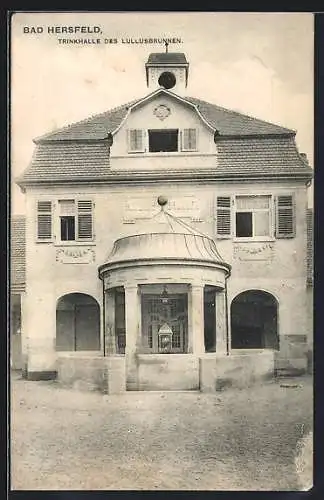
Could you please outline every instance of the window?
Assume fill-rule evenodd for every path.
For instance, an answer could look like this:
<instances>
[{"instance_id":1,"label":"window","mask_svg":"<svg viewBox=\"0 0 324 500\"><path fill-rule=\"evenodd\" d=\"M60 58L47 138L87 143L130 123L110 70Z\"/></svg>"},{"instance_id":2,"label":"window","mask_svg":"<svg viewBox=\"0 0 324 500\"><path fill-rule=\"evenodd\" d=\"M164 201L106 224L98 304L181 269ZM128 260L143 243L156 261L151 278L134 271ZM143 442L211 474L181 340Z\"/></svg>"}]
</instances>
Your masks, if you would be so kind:
<instances>
[{"instance_id":1,"label":"window","mask_svg":"<svg viewBox=\"0 0 324 500\"><path fill-rule=\"evenodd\" d=\"M197 151L198 145L198 131L194 127L181 130L177 129L151 129L147 130L141 129L132 129L128 130L128 153L142 153L147 152L152 153L185 151L183 152Z\"/></svg>"},{"instance_id":2,"label":"window","mask_svg":"<svg viewBox=\"0 0 324 500\"><path fill-rule=\"evenodd\" d=\"M236 215L236 236L239 237L252 237L253 235L253 230L252 213L248 212L237 212Z\"/></svg>"},{"instance_id":3,"label":"window","mask_svg":"<svg viewBox=\"0 0 324 500\"><path fill-rule=\"evenodd\" d=\"M61 226L61 240L64 241L71 241L75 240L75 217L69 216L63 216L60 218Z\"/></svg>"},{"instance_id":4,"label":"window","mask_svg":"<svg viewBox=\"0 0 324 500\"><path fill-rule=\"evenodd\" d=\"M170 129L166 130L148 130L149 144L149 152L174 152L178 151L178 129Z\"/></svg>"},{"instance_id":5,"label":"window","mask_svg":"<svg viewBox=\"0 0 324 500\"><path fill-rule=\"evenodd\" d=\"M46 241L51 240L52 236L52 201L37 201L37 239L41 241Z\"/></svg>"},{"instance_id":6,"label":"window","mask_svg":"<svg viewBox=\"0 0 324 500\"><path fill-rule=\"evenodd\" d=\"M197 130L192 128L188 128L190 129L184 129L182 132L182 151L196 151L197 149Z\"/></svg>"},{"instance_id":7,"label":"window","mask_svg":"<svg viewBox=\"0 0 324 500\"><path fill-rule=\"evenodd\" d=\"M60 229L60 241L76 241L91 240L93 237L93 204L91 200L78 200L77 202L74 200L59 200L59 207Z\"/></svg>"},{"instance_id":8,"label":"window","mask_svg":"<svg viewBox=\"0 0 324 500\"><path fill-rule=\"evenodd\" d=\"M251 195L249 196L217 196L216 205L216 230L217 238L230 238L234 236L237 238L249 238L259 240L266 238L273 237L275 228L275 234L276 238L294 238L296 231L294 195L280 195L275 198L270 195Z\"/></svg>"},{"instance_id":9,"label":"window","mask_svg":"<svg viewBox=\"0 0 324 500\"><path fill-rule=\"evenodd\" d=\"M75 241L75 200L62 200L59 202L60 212L60 237L61 241Z\"/></svg>"},{"instance_id":10,"label":"window","mask_svg":"<svg viewBox=\"0 0 324 500\"><path fill-rule=\"evenodd\" d=\"M270 196L238 196L235 198L236 210L236 215L235 219L236 225L236 231L235 233L236 237L258 237L271 236L270 221Z\"/></svg>"}]
</instances>

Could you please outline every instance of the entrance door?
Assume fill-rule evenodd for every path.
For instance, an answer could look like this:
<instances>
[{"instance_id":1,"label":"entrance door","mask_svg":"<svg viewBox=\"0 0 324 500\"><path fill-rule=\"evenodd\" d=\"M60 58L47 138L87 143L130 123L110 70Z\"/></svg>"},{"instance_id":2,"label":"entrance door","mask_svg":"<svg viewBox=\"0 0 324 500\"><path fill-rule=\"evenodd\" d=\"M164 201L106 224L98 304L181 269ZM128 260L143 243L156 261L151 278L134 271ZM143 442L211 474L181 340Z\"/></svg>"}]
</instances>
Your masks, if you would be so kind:
<instances>
[{"instance_id":1,"label":"entrance door","mask_svg":"<svg viewBox=\"0 0 324 500\"><path fill-rule=\"evenodd\" d=\"M76 306L75 313L75 328L76 336L75 334L76 345L75 350L79 351L94 350L100 350L100 337L99 324L97 320L97 305L89 305L83 306Z\"/></svg>"},{"instance_id":2,"label":"entrance door","mask_svg":"<svg viewBox=\"0 0 324 500\"><path fill-rule=\"evenodd\" d=\"M159 352L158 339L158 333L161 327L166 323L171 329L173 333L172 338L172 353L182 353L187 351L187 318L188 314L187 299L187 294L170 295L163 303L160 295L151 295L147 294L142 296L142 333L144 345L153 352Z\"/></svg>"}]
</instances>

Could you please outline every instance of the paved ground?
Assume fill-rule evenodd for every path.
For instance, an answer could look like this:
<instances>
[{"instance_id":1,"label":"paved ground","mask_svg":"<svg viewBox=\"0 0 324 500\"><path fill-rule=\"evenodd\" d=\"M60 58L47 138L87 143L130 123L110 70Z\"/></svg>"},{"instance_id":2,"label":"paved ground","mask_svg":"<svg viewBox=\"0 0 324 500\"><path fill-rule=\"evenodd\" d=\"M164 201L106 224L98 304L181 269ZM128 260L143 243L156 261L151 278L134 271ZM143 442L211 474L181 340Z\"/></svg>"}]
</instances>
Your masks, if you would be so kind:
<instances>
[{"instance_id":1,"label":"paved ground","mask_svg":"<svg viewBox=\"0 0 324 500\"><path fill-rule=\"evenodd\" d=\"M60 388L55 382L27 382L16 376L12 378L11 421L11 449L12 489L93 489L116 490L120 489L195 490L284 490L307 489L311 482L311 470L312 382L309 377L289 381L289 387L281 387L278 381L252 390L228 390L211 396L196 392L128 393L122 396L109 396Z\"/></svg>"}]
</instances>

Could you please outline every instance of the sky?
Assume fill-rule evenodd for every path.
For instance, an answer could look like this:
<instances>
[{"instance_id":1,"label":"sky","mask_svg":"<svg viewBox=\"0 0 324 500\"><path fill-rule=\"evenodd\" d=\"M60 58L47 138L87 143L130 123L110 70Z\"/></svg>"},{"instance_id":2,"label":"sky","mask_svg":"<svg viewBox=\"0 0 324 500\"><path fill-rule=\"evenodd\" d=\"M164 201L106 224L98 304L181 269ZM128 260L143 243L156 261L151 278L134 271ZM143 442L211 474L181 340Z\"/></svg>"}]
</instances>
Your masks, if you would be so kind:
<instances>
[{"instance_id":1,"label":"sky","mask_svg":"<svg viewBox=\"0 0 324 500\"><path fill-rule=\"evenodd\" d=\"M11 197L13 214L24 214L24 196L13 181L29 165L35 145L32 139L55 129L83 119L147 94L144 65L150 53L166 50L162 44L124 44L122 38L181 38L181 43L170 46L168 51L180 51L185 53L190 65L188 88L188 95L274 123L297 130L296 141L300 151L306 153L312 166L313 163L313 15L309 13L173 13L112 12L88 13L17 13L12 17L11 34L11 168L12 180ZM101 35L81 34L64 35L48 33L48 27L67 26L100 26ZM117 38L118 44L67 45L59 43L58 38ZM43 32L35 34L31 32L33 27Z\"/></svg>"}]
</instances>

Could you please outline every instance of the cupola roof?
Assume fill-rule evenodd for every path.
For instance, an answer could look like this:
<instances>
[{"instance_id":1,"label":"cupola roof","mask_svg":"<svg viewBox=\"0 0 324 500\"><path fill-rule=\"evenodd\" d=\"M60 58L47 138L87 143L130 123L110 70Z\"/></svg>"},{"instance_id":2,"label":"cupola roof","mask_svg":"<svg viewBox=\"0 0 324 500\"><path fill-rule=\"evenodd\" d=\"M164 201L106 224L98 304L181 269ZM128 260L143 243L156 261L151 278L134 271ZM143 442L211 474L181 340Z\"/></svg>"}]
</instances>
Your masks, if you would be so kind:
<instances>
[{"instance_id":1,"label":"cupola roof","mask_svg":"<svg viewBox=\"0 0 324 500\"><path fill-rule=\"evenodd\" d=\"M127 236L116 240L105 264L99 268L99 275L101 270L125 264L130 265L135 265L144 261L158 262L164 264L180 262L183 263L202 265L207 265L211 267L222 267L226 273L229 274L230 266L223 260L218 251L214 240L168 212L164 208L167 203L167 199L161 195L158 200L161 209L148 223L146 233Z\"/></svg>"}]
</instances>

